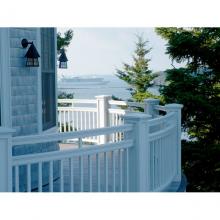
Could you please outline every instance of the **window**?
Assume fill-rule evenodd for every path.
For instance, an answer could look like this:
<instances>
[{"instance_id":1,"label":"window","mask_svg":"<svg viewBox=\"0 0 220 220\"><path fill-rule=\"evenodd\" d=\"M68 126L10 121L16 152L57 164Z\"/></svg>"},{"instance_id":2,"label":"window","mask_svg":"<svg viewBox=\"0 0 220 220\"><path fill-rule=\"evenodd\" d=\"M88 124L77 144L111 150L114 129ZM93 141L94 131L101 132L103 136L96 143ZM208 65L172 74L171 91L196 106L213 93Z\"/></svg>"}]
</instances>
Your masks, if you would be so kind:
<instances>
[{"instance_id":1,"label":"window","mask_svg":"<svg viewBox=\"0 0 220 220\"><path fill-rule=\"evenodd\" d=\"M55 51L55 42L56 42L54 38L55 37L54 28L41 28L41 56L42 88L42 122L43 130L46 130L52 127L56 126L56 105L55 94L56 96L55 89L55 70L56 66L55 57L56 52Z\"/></svg>"}]
</instances>

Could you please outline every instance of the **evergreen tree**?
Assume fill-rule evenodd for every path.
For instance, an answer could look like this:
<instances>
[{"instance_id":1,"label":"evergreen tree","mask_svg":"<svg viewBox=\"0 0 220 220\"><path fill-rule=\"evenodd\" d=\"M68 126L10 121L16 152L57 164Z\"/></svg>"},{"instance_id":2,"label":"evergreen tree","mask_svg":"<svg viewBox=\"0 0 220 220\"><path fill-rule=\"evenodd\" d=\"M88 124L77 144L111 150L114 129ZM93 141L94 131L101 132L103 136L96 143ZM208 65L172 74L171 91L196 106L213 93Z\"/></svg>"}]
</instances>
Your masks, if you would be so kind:
<instances>
[{"instance_id":1,"label":"evergreen tree","mask_svg":"<svg viewBox=\"0 0 220 220\"><path fill-rule=\"evenodd\" d=\"M123 81L127 82L130 87L129 90L131 94L133 99L137 101L143 101L144 98L152 97L153 95L146 90L151 86L151 82L155 77L149 69L149 63L150 59L146 57L149 53L151 50L151 48L147 48L148 41L145 41L142 36L138 35L136 45L136 49L133 56L133 64L131 65L124 63L123 66L123 70L116 69L117 73L116 76L123 80Z\"/></svg>"},{"instance_id":2,"label":"evergreen tree","mask_svg":"<svg viewBox=\"0 0 220 220\"><path fill-rule=\"evenodd\" d=\"M60 50L63 49L64 49L70 45L68 44L70 44L73 37L73 30L70 29L65 32L63 38L60 32L57 33L57 53L60 54Z\"/></svg>"},{"instance_id":3,"label":"evergreen tree","mask_svg":"<svg viewBox=\"0 0 220 220\"><path fill-rule=\"evenodd\" d=\"M180 63L182 62L186 63L185 67L179 68L175 68L167 70L167 78L168 84L161 89L165 101L169 103L175 102L184 104L182 115L183 126L188 133L195 140L191 141L182 141L182 165L188 181L187 191L220 191L220 165L219 161L220 155L220 70L220 28L156 28L158 34L168 41L167 46L167 52L173 60Z\"/></svg>"},{"instance_id":4,"label":"evergreen tree","mask_svg":"<svg viewBox=\"0 0 220 220\"><path fill-rule=\"evenodd\" d=\"M190 136L199 140L206 140L206 142L219 143L220 137L220 55L220 28L157 28L156 31L164 38L168 40L167 48L167 52L172 59L180 63L185 62L188 64L183 68L173 69L167 70L167 80L170 84L162 88L161 92L164 96L165 101L182 103L184 105L183 112L183 123L184 127L188 132Z\"/></svg>"}]
</instances>

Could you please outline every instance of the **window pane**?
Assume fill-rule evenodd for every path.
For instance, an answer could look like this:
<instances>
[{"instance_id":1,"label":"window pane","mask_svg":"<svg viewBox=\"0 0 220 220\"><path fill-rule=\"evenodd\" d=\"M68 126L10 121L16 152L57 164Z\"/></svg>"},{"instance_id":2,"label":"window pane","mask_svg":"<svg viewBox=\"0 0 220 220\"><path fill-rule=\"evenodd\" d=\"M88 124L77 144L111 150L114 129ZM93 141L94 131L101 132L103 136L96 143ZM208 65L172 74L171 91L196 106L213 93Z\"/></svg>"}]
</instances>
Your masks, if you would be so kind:
<instances>
[{"instance_id":1,"label":"window pane","mask_svg":"<svg viewBox=\"0 0 220 220\"><path fill-rule=\"evenodd\" d=\"M56 126L56 121L55 88L55 70L56 66L55 61L55 45L54 32L54 28L42 28L41 31L41 47L42 79L42 112L43 130L49 129L50 128Z\"/></svg>"}]
</instances>

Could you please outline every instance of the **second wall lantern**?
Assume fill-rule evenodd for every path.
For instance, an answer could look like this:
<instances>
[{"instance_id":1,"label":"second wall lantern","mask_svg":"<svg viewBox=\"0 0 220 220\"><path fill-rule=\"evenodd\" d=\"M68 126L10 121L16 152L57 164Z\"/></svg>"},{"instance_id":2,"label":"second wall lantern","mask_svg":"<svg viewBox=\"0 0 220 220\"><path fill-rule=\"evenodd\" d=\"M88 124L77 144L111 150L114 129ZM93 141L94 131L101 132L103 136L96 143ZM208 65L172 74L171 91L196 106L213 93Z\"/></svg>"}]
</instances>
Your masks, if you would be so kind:
<instances>
[{"instance_id":1,"label":"second wall lantern","mask_svg":"<svg viewBox=\"0 0 220 220\"><path fill-rule=\"evenodd\" d=\"M68 61L67 57L65 53L65 50L63 49L62 48L60 52L61 52L59 59L59 68L63 69L67 69L67 61Z\"/></svg>"},{"instance_id":2,"label":"second wall lantern","mask_svg":"<svg viewBox=\"0 0 220 220\"><path fill-rule=\"evenodd\" d=\"M39 61L38 59L40 56L36 48L33 43L34 42L28 42L28 40L27 39L23 39L21 42L23 48L26 48L30 43L30 46L25 56L26 58L26 66L29 67L39 67Z\"/></svg>"}]
</instances>

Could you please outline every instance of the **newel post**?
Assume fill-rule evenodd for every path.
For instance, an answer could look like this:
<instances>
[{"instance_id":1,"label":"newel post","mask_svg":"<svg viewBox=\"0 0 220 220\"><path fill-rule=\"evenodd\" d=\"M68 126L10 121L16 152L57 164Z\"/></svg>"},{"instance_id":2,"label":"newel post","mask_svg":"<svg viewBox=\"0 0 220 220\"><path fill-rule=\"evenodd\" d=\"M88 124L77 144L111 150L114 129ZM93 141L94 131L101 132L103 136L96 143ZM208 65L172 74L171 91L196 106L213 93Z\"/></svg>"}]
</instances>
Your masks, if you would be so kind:
<instances>
[{"instance_id":1,"label":"newel post","mask_svg":"<svg viewBox=\"0 0 220 220\"><path fill-rule=\"evenodd\" d=\"M109 126L109 100L111 100L111 96L105 95L99 95L101 96L96 96L97 110L97 126L98 128L107 127ZM108 139L106 135L101 135L103 136L99 136L98 143L101 144L105 144L108 140L106 139Z\"/></svg>"},{"instance_id":2,"label":"newel post","mask_svg":"<svg viewBox=\"0 0 220 220\"><path fill-rule=\"evenodd\" d=\"M12 160L12 134L14 131L14 130L2 127L0 127L0 192L8 192L12 191L12 168L11 164Z\"/></svg>"},{"instance_id":3,"label":"newel post","mask_svg":"<svg viewBox=\"0 0 220 220\"><path fill-rule=\"evenodd\" d=\"M167 112L175 112L176 114L176 135L177 159L177 174L175 180L176 181L181 181L181 173L182 169L181 164L181 110L183 107L183 105L181 104L169 104L165 105Z\"/></svg>"},{"instance_id":4,"label":"newel post","mask_svg":"<svg viewBox=\"0 0 220 220\"><path fill-rule=\"evenodd\" d=\"M148 99L144 99L144 112L147 114L151 115L153 118L157 115L158 115L158 110L155 110L155 105L159 105L159 101L160 103L159 99L155 99L149 98Z\"/></svg>"},{"instance_id":5,"label":"newel post","mask_svg":"<svg viewBox=\"0 0 220 220\"><path fill-rule=\"evenodd\" d=\"M134 141L134 145L133 147L129 149L129 190L131 192L145 192L150 191L150 154L149 137L148 139L149 133L149 128L148 121L151 117L152 116L141 113L135 113L130 112L130 113L125 114L124 118L125 124L132 124L134 129L130 132L125 133L125 139L133 139Z\"/></svg>"}]
</instances>

